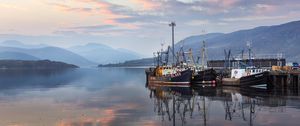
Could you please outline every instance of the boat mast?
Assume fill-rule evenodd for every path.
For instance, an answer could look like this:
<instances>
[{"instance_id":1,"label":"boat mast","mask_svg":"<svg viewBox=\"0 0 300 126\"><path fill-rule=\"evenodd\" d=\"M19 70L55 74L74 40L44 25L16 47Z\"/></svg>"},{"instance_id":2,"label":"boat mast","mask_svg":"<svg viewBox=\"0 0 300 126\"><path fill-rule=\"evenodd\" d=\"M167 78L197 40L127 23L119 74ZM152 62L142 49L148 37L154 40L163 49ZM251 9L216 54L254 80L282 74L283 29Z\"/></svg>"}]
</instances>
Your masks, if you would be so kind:
<instances>
[{"instance_id":1,"label":"boat mast","mask_svg":"<svg viewBox=\"0 0 300 126\"><path fill-rule=\"evenodd\" d=\"M205 65L204 67L205 61L205 42L203 38L203 43L201 53L202 51L201 62L201 70L204 70ZM204 37L206 31L204 30L202 30L202 36Z\"/></svg>"},{"instance_id":2,"label":"boat mast","mask_svg":"<svg viewBox=\"0 0 300 126\"><path fill-rule=\"evenodd\" d=\"M202 63L201 69L204 70L205 65L204 67L205 61L205 41L203 41L202 53L202 57L201 60L202 58L202 62L201 65Z\"/></svg>"},{"instance_id":3,"label":"boat mast","mask_svg":"<svg viewBox=\"0 0 300 126\"><path fill-rule=\"evenodd\" d=\"M157 67L158 65L159 67L158 56L156 58L156 52L153 52L153 65L157 64L156 65Z\"/></svg>"},{"instance_id":4,"label":"boat mast","mask_svg":"<svg viewBox=\"0 0 300 126\"><path fill-rule=\"evenodd\" d=\"M164 43L162 41L161 45L160 58L160 60L162 64L161 63L162 67L164 65L168 65L163 63L167 61L165 61L164 62L162 58L164 57L162 57L164 52Z\"/></svg>"},{"instance_id":5,"label":"boat mast","mask_svg":"<svg viewBox=\"0 0 300 126\"><path fill-rule=\"evenodd\" d=\"M188 54L189 54L189 58L191 63L191 66L195 66L195 63L192 51L192 49L190 47Z\"/></svg>"},{"instance_id":6,"label":"boat mast","mask_svg":"<svg viewBox=\"0 0 300 126\"><path fill-rule=\"evenodd\" d=\"M248 41L247 44L249 56L249 66L252 67L253 66L252 62L251 53L251 42Z\"/></svg>"},{"instance_id":7,"label":"boat mast","mask_svg":"<svg viewBox=\"0 0 300 126\"><path fill-rule=\"evenodd\" d=\"M174 44L174 27L176 26L175 22L172 22L168 25L171 27L172 27L172 53L173 57L172 62L174 66L175 64L174 65L175 60L174 62L175 59L175 55Z\"/></svg>"}]
</instances>

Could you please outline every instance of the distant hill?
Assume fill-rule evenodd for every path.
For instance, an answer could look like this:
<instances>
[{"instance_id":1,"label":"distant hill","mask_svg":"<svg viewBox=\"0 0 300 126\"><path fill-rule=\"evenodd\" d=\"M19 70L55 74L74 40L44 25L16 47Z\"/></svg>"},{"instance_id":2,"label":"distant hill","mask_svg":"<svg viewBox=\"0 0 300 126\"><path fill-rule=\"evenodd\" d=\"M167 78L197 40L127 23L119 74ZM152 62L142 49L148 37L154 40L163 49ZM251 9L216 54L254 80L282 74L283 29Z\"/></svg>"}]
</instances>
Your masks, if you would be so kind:
<instances>
[{"instance_id":1,"label":"distant hill","mask_svg":"<svg viewBox=\"0 0 300 126\"><path fill-rule=\"evenodd\" d=\"M94 65L96 64L86 59L85 58L74 53L64 49L56 47L52 47L34 48L30 49L11 47L6 47L0 46L0 53L4 54L8 52L16 54L15 55L16 59L22 60L22 58L18 58L24 56L24 54L27 54L27 58L30 54L30 56L35 57L42 60L46 59L54 61L58 61L65 62L70 64L74 64L80 66L89 66ZM2 56L5 57L5 55ZM1 58L1 54L0 56Z\"/></svg>"},{"instance_id":2,"label":"distant hill","mask_svg":"<svg viewBox=\"0 0 300 126\"><path fill-rule=\"evenodd\" d=\"M251 29L247 30L242 30L226 34L219 34L212 37L206 37L212 34L205 35L201 39L201 36L195 37L194 38L198 39L198 42L193 39L192 40L188 38L184 40L184 47L187 51L190 47L196 52L197 50L199 53L202 45L201 41L205 40L206 42L208 57L210 59L224 59L224 49L231 49L233 54L240 53L242 49L246 49L246 42L248 41L252 43L252 49L256 55L265 54L272 54L283 53L288 61L300 61L300 53L299 49L300 45L300 21L296 21L288 23L274 26L264 26ZM182 45L178 42L175 47L178 48Z\"/></svg>"},{"instance_id":3,"label":"distant hill","mask_svg":"<svg viewBox=\"0 0 300 126\"><path fill-rule=\"evenodd\" d=\"M132 51L124 49L115 49L108 46L102 44L90 43L89 44L78 46L76 46L69 48L69 50L78 54L86 58L91 61L96 62L100 64L116 63L123 62L127 60L131 60L138 59L140 58L139 54L136 53Z\"/></svg>"},{"instance_id":4,"label":"distant hill","mask_svg":"<svg viewBox=\"0 0 300 126\"><path fill-rule=\"evenodd\" d=\"M19 41L15 40L7 40L2 42L1 41L0 46L10 47L25 48L29 49L32 48L38 48L47 47L48 45L43 44L33 45L25 44Z\"/></svg>"},{"instance_id":5,"label":"distant hill","mask_svg":"<svg viewBox=\"0 0 300 126\"><path fill-rule=\"evenodd\" d=\"M178 47L179 49L182 45L183 47L190 46L188 47L193 46L198 44L201 42L198 40L206 40L221 36L221 35L225 35L222 33L208 33L210 34L201 35L197 35L188 37L182 40L177 43L176 43L175 47L178 51ZM201 44L200 46L202 46Z\"/></svg>"},{"instance_id":6,"label":"distant hill","mask_svg":"<svg viewBox=\"0 0 300 126\"><path fill-rule=\"evenodd\" d=\"M97 66L99 67L128 67L143 66L152 66L154 63L154 59L152 58L145 58L141 59L135 60L126 61L122 63L112 64L103 64L105 65L101 64Z\"/></svg>"},{"instance_id":7,"label":"distant hill","mask_svg":"<svg viewBox=\"0 0 300 126\"><path fill-rule=\"evenodd\" d=\"M0 60L39 60L39 58L35 57L34 56L23 53L17 52L0 52Z\"/></svg>"},{"instance_id":8,"label":"distant hill","mask_svg":"<svg viewBox=\"0 0 300 126\"><path fill-rule=\"evenodd\" d=\"M33 61L17 60L0 60L0 69L54 69L71 68L78 68L78 66L70 64L67 64L62 62L58 62L46 60Z\"/></svg>"},{"instance_id":9,"label":"distant hill","mask_svg":"<svg viewBox=\"0 0 300 126\"><path fill-rule=\"evenodd\" d=\"M208 60L215 59L224 59L225 55L224 54L224 49L231 49L233 55L239 54L243 49L247 54L247 50L246 44L248 41L252 43L252 48L254 55L267 54L274 54L283 53L288 62L293 62L295 61L300 62L300 49L299 51L300 43L300 21L291 22L279 25L271 26L265 26L257 27L252 29L244 30L240 30L235 32L223 34L224 33L211 33L203 35L197 35L188 37L176 43L175 47L176 51L183 46L186 51L191 48L193 50L194 56L200 56L200 52L202 45L202 40L206 41L206 45ZM154 60L148 60L141 59L133 61L143 62L147 64L151 63ZM118 64L121 66L127 64L132 61L128 61L123 64L122 63Z\"/></svg>"}]
</instances>

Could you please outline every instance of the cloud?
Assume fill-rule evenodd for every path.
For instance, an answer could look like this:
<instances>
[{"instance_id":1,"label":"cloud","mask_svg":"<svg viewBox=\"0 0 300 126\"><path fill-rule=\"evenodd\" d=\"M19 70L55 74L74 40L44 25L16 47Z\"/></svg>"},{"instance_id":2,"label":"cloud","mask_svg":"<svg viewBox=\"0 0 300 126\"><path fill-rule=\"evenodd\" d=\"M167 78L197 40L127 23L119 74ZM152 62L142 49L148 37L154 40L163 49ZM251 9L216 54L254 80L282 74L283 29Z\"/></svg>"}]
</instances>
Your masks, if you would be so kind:
<instances>
[{"instance_id":1,"label":"cloud","mask_svg":"<svg viewBox=\"0 0 300 126\"><path fill-rule=\"evenodd\" d=\"M95 5L101 8L106 9L112 6L111 4L100 0L74 0L82 3L92 3L97 4Z\"/></svg>"},{"instance_id":2,"label":"cloud","mask_svg":"<svg viewBox=\"0 0 300 126\"><path fill-rule=\"evenodd\" d=\"M128 16L115 13L111 10L115 5L104 2L99 1L95 0L76 0L70 3L69 4L69 5L63 2L64 3L49 3L49 5L51 5L58 9L58 10L66 12L86 12L92 15L97 15L105 17L103 18L108 18L112 19L117 18L124 18ZM90 6L88 7L85 6Z\"/></svg>"},{"instance_id":3,"label":"cloud","mask_svg":"<svg viewBox=\"0 0 300 126\"><path fill-rule=\"evenodd\" d=\"M139 7L139 9L147 11L150 10L154 10L160 7L161 4L157 1L156 2L152 0L130 0L128 1L134 4L138 7Z\"/></svg>"},{"instance_id":4,"label":"cloud","mask_svg":"<svg viewBox=\"0 0 300 126\"><path fill-rule=\"evenodd\" d=\"M265 20L269 20L282 19L287 17L285 16L259 16L255 15L253 16L246 16L242 17L228 18L223 19L221 20L229 22L240 21L250 21Z\"/></svg>"},{"instance_id":5,"label":"cloud","mask_svg":"<svg viewBox=\"0 0 300 126\"><path fill-rule=\"evenodd\" d=\"M108 35L117 36L123 34L121 33L129 32L132 30L136 29L139 27L135 24L124 24L120 25L112 20L111 19L111 23L110 21L103 23L106 24L110 24L108 25L97 25L85 26L67 27L65 31L58 31L55 33L61 34L61 33L65 35L71 35L75 33L87 34L96 35ZM112 25L113 24L115 25ZM72 34L69 34L70 33Z\"/></svg>"},{"instance_id":6,"label":"cloud","mask_svg":"<svg viewBox=\"0 0 300 126\"><path fill-rule=\"evenodd\" d=\"M51 3L50 5L54 6L56 8L61 11L74 13L78 13L79 12L95 16L97 16L102 19L99 20L99 25L94 26L80 27L73 27L73 29L79 30L88 29L92 29L94 30L99 29L97 30L102 29L110 27L110 28L114 27L118 27L130 29L135 29L139 28L134 25L126 23L121 23L117 21L117 19L130 17L130 16L112 11L115 9L119 9L122 7L110 3L98 0L75 0L75 2L69 3L70 5L59 3ZM75 6L76 4L76 7L72 7Z\"/></svg>"},{"instance_id":7,"label":"cloud","mask_svg":"<svg viewBox=\"0 0 300 126\"><path fill-rule=\"evenodd\" d=\"M211 5L215 5L220 6L225 8L229 8L234 6L235 4L239 2L239 0L204 0L201 2L206 3L207 3Z\"/></svg>"},{"instance_id":8,"label":"cloud","mask_svg":"<svg viewBox=\"0 0 300 126\"><path fill-rule=\"evenodd\" d=\"M268 13L273 12L277 9L277 7L273 5L263 4L256 4L255 9L254 9L257 15L258 14L264 14Z\"/></svg>"},{"instance_id":9,"label":"cloud","mask_svg":"<svg viewBox=\"0 0 300 126\"><path fill-rule=\"evenodd\" d=\"M199 26L209 24L209 21L207 20L193 20L186 23L188 25L195 26Z\"/></svg>"},{"instance_id":10,"label":"cloud","mask_svg":"<svg viewBox=\"0 0 300 126\"><path fill-rule=\"evenodd\" d=\"M54 3L49 4L53 6L56 8L61 11L68 12L84 12L89 13L93 11L93 9L92 8L82 7L83 8L79 7L71 7L67 5L64 4Z\"/></svg>"},{"instance_id":11,"label":"cloud","mask_svg":"<svg viewBox=\"0 0 300 126\"><path fill-rule=\"evenodd\" d=\"M23 7L12 4L4 3L0 3L0 8L8 9L19 10L24 11L28 11L28 9Z\"/></svg>"},{"instance_id":12,"label":"cloud","mask_svg":"<svg viewBox=\"0 0 300 126\"><path fill-rule=\"evenodd\" d=\"M283 19L282 13L279 6L282 2L259 1L253 0L255 1L226 0L165 0L130 0L124 4L122 4L107 2L102 3L101 0L77 0L77 2L91 3L95 3L99 2L102 9L106 8L111 15L124 15L122 16L112 16L112 18L105 18L98 23L100 24L94 24L86 27L82 27L74 30L78 32L96 35L109 35L116 36L138 34L142 34L145 36L150 33L152 37L153 32L159 29L163 30L169 27L166 25L171 21L175 21L178 23L178 27L182 26L186 29L190 29L191 33L198 33L198 32L195 26L199 26L212 32L216 30L214 26L221 26L225 28L232 24L229 22L245 21L253 21L257 20L260 21L276 19ZM221 32L225 29L219 29L215 32ZM273 13L278 12L278 15ZM164 22L166 23L159 23Z\"/></svg>"},{"instance_id":13,"label":"cloud","mask_svg":"<svg viewBox=\"0 0 300 126\"><path fill-rule=\"evenodd\" d=\"M71 27L68 29L110 29L116 27L112 25L94 25L92 26L83 26Z\"/></svg>"},{"instance_id":14,"label":"cloud","mask_svg":"<svg viewBox=\"0 0 300 126\"><path fill-rule=\"evenodd\" d=\"M108 43L117 43L113 41L129 41L135 45L142 46L141 41L147 43L147 47L156 44L159 46L160 41L170 41L168 23L171 21L176 21L176 40L182 39L192 34L199 34L203 28L211 32L230 32L242 29L252 28L256 26L278 24L300 19L300 4L297 0L264 0L266 1L258 0L124 0L54 0L56 1L44 0L47 2L41 2L38 0L31 0L34 2L5 2L0 4L0 10L3 14L1 17L0 31L4 34L19 34L34 35L38 34L47 35L51 34L70 37L71 36L87 36L92 35L100 38L105 37ZM141 49L143 53L151 54L155 47L147 48L144 49L150 52L145 52ZM24 7L29 11L15 11L20 7ZM124 43L123 46L129 46ZM92 39L88 38L89 42ZM6 12L11 12L12 14Z\"/></svg>"}]
</instances>

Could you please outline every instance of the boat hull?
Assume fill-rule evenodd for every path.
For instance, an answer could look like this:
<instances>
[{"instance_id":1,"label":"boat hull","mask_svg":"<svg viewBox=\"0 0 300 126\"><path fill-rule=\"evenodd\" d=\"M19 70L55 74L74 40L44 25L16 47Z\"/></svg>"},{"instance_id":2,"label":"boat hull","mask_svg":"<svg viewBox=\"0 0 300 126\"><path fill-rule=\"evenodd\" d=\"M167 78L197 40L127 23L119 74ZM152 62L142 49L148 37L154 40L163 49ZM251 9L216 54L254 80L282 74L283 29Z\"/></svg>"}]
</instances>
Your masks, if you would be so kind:
<instances>
[{"instance_id":1,"label":"boat hull","mask_svg":"<svg viewBox=\"0 0 300 126\"><path fill-rule=\"evenodd\" d=\"M216 71L212 69L207 69L209 70L200 71L195 75L193 77L192 81L192 85L197 86L201 85L204 86L202 85L209 86L216 86L216 80L217 76Z\"/></svg>"},{"instance_id":2,"label":"boat hull","mask_svg":"<svg viewBox=\"0 0 300 126\"><path fill-rule=\"evenodd\" d=\"M269 72L267 71L260 73L247 76L242 77L239 79L240 85L241 86L253 86L257 85L266 84L266 85L268 84Z\"/></svg>"},{"instance_id":3,"label":"boat hull","mask_svg":"<svg viewBox=\"0 0 300 126\"><path fill-rule=\"evenodd\" d=\"M150 84L154 85L152 84L167 85L190 85L192 77L192 71L188 69L189 70L187 70L180 72L180 74L176 76L156 76L152 74L151 73L151 72L148 73L147 78L148 85Z\"/></svg>"}]
</instances>

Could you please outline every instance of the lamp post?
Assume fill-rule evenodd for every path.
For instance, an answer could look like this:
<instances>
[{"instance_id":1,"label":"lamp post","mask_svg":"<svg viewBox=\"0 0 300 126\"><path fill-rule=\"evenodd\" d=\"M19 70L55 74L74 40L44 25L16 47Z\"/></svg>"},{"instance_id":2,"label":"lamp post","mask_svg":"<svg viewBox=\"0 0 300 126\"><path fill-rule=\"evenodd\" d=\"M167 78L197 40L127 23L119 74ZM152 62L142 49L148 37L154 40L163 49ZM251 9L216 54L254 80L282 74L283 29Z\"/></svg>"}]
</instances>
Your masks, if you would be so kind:
<instances>
[{"instance_id":1,"label":"lamp post","mask_svg":"<svg viewBox=\"0 0 300 126\"><path fill-rule=\"evenodd\" d=\"M174 41L174 27L176 26L175 22L171 22L169 25L171 28L172 26L172 51L173 59L172 60L174 66L175 54Z\"/></svg>"}]
</instances>

